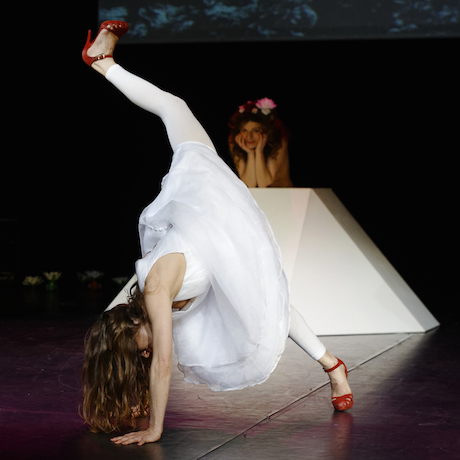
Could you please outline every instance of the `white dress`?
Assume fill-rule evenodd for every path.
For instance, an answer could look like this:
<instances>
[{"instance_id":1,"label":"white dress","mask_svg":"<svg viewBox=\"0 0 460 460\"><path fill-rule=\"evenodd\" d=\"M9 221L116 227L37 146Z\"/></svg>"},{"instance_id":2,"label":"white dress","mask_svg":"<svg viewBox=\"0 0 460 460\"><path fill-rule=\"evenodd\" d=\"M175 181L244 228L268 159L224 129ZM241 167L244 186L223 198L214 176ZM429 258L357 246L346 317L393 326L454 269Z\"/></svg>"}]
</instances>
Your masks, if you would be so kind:
<instances>
[{"instance_id":1,"label":"white dress","mask_svg":"<svg viewBox=\"0 0 460 460\"><path fill-rule=\"evenodd\" d=\"M139 220L139 234L143 259L136 261L136 271L140 287L143 291L146 276L153 265L163 255L176 252L184 254L187 266L183 285L175 300L195 299L184 308L173 313L173 340L180 368L186 381L197 384L206 383L211 390L220 391L238 389L264 382L275 368L283 351L289 330L289 286L282 268L280 251L266 218L256 203L246 186L211 148L196 142L181 143L175 150L169 173L163 178L161 191L155 200L143 210Z\"/></svg>"}]
</instances>

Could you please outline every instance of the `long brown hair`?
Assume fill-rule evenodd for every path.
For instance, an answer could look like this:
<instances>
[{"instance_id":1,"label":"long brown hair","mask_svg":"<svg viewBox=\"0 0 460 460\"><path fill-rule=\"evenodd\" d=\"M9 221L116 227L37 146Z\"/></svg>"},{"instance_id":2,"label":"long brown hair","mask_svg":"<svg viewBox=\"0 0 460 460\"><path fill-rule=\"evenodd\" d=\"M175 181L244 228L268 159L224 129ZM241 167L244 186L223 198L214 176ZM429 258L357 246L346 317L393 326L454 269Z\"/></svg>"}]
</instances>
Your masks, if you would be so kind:
<instances>
[{"instance_id":1,"label":"long brown hair","mask_svg":"<svg viewBox=\"0 0 460 460\"><path fill-rule=\"evenodd\" d=\"M136 336L142 325L147 323L148 319L143 300L143 296L136 283L131 289L131 294L127 304L121 304L101 314L99 318L87 334L85 340L85 353L82 377L83 385L83 399L80 409L80 414L88 424L93 432L103 431L104 432L119 431L122 425L126 423L135 424L135 414L146 415L148 410L149 402L149 371L151 359L141 356L136 340Z\"/></svg>"},{"instance_id":2,"label":"long brown hair","mask_svg":"<svg viewBox=\"0 0 460 460\"><path fill-rule=\"evenodd\" d=\"M279 150L281 148L283 139L288 141L290 136L289 130L279 117L276 108L271 110L270 114L266 115L256 108L256 101L248 101L244 106L244 111L239 110L234 113L230 119L228 124L229 130L228 142L230 155L233 159L237 157L247 162L247 152L240 148L235 139L245 124L251 121L261 124L264 132L268 134L267 142L264 148L264 156L266 160L271 157L276 158ZM257 111L255 114L252 110Z\"/></svg>"}]
</instances>

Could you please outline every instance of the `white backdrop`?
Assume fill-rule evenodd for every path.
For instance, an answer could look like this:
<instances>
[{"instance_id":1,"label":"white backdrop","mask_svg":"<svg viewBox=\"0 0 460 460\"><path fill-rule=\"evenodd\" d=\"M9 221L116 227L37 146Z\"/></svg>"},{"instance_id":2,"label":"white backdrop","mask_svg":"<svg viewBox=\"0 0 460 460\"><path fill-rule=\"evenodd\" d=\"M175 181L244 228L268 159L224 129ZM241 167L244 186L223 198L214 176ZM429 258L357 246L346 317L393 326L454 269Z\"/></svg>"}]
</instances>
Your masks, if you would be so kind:
<instances>
[{"instance_id":1,"label":"white backdrop","mask_svg":"<svg viewBox=\"0 0 460 460\"><path fill-rule=\"evenodd\" d=\"M437 321L363 230L330 189L286 188L254 188L250 191L269 220L283 255L283 265L291 286L291 302L302 314L316 335L342 335L417 332L424 332L440 325ZM127 290L136 280L135 275L112 302L109 307L125 302Z\"/></svg>"}]
</instances>

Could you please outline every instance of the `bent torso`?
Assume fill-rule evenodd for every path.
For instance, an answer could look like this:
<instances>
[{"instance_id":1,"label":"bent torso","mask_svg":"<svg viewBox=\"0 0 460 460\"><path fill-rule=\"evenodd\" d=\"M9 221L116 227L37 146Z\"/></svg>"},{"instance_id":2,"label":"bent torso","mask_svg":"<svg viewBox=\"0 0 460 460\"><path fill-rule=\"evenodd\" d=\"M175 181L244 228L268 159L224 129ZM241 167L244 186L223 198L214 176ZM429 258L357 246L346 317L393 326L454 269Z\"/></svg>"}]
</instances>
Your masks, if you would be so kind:
<instances>
[{"instance_id":1,"label":"bent torso","mask_svg":"<svg viewBox=\"0 0 460 460\"><path fill-rule=\"evenodd\" d=\"M187 299L189 300L176 301L172 303L172 308L175 309L180 309L184 307L191 299Z\"/></svg>"}]
</instances>

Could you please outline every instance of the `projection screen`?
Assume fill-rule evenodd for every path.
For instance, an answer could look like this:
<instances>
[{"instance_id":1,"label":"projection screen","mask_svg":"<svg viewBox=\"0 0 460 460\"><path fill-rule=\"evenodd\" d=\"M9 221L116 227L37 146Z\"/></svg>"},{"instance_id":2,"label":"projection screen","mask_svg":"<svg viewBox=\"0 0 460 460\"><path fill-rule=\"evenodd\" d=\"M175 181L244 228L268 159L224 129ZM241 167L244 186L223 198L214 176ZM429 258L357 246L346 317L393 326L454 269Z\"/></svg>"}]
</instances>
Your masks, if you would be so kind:
<instances>
[{"instance_id":1,"label":"projection screen","mask_svg":"<svg viewBox=\"0 0 460 460\"><path fill-rule=\"evenodd\" d=\"M99 0L99 20L113 19L126 20L130 25L130 30L123 43L159 43L235 41L298 40L380 38L423 37L460 37L460 0L186 0Z\"/></svg>"}]
</instances>

